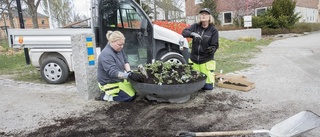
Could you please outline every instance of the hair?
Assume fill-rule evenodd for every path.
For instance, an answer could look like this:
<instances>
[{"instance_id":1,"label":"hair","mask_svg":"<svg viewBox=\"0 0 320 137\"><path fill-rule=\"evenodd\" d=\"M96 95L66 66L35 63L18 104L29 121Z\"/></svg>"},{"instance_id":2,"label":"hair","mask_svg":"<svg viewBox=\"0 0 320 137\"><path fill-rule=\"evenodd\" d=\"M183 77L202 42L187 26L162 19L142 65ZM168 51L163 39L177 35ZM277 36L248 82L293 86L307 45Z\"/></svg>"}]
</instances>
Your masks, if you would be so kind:
<instances>
[{"instance_id":1,"label":"hair","mask_svg":"<svg viewBox=\"0 0 320 137\"><path fill-rule=\"evenodd\" d=\"M119 31L108 31L106 35L107 40L110 42L112 42L122 39L124 40L125 38L123 34Z\"/></svg>"},{"instance_id":2,"label":"hair","mask_svg":"<svg viewBox=\"0 0 320 137\"><path fill-rule=\"evenodd\" d=\"M215 22L213 17L210 13L209 16L209 24L211 25L215 25ZM201 25L200 15L199 14L197 18L198 22L197 23Z\"/></svg>"}]
</instances>

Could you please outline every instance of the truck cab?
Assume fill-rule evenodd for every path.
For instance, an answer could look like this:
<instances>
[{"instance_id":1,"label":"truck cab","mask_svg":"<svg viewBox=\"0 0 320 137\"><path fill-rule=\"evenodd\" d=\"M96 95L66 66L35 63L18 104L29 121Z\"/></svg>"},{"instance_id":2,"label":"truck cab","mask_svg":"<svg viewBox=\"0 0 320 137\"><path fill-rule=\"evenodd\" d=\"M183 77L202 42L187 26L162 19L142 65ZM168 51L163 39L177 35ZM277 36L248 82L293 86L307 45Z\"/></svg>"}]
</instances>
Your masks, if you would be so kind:
<instances>
[{"instance_id":1,"label":"truck cab","mask_svg":"<svg viewBox=\"0 0 320 137\"><path fill-rule=\"evenodd\" d=\"M98 7L96 29L96 34L98 34L97 41L98 45L103 49L107 43L106 35L107 31L112 30L110 31L119 30L124 34L126 39L126 43L124 49L128 57L130 65L134 68L140 64L151 63L155 60L169 61L177 63L186 63L188 51L188 44L187 40L177 33L165 28L152 24L152 22L149 18L137 3L133 0L100 0Z\"/></svg>"},{"instance_id":2,"label":"truck cab","mask_svg":"<svg viewBox=\"0 0 320 137\"><path fill-rule=\"evenodd\" d=\"M175 63L186 63L189 56L188 42L183 36L171 30L153 24L152 22L140 6L133 0L92 0L91 5L91 28L89 29L76 28L72 29L8 29L8 37L9 45L14 48L19 48L23 47L29 49L30 60L32 65L40 70L40 73L43 80L50 84L60 84L65 82L70 74L74 71L73 66L75 63L72 58L72 49L71 36L80 33L95 33L96 52L98 56L101 50L103 50L108 42L106 38L106 33L110 30L112 31L117 30L123 33L126 39L124 49L128 57L130 66L134 69L140 64L151 63L157 60L174 62Z\"/></svg>"}]
</instances>

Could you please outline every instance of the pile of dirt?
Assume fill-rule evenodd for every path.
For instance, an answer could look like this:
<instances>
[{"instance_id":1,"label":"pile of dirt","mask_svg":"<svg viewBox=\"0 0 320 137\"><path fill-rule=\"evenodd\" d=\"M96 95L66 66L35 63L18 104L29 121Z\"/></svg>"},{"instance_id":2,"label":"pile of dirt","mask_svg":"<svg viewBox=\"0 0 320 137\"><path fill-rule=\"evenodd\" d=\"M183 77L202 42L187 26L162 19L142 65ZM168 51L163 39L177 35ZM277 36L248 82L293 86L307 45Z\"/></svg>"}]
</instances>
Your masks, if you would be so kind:
<instances>
[{"instance_id":1,"label":"pile of dirt","mask_svg":"<svg viewBox=\"0 0 320 137\"><path fill-rule=\"evenodd\" d=\"M110 107L105 107L83 117L76 117L64 119L56 119L57 124L52 125L40 128L40 129L26 135L31 137L47 135L48 136L90 136L94 137L99 136L142 137L171 137L175 136L176 132L181 130L196 131L203 131L226 130L225 126L226 120L230 111L250 108L254 100L242 99L238 97L238 96L226 93L221 93L213 94L209 92L198 92L194 94L189 102L182 104L171 104L152 102L147 101L143 98L138 99L134 102L129 103L121 102L112 102ZM250 121L245 123L232 123L232 129L240 129L247 124L250 124Z\"/></svg>"}]
</instances>

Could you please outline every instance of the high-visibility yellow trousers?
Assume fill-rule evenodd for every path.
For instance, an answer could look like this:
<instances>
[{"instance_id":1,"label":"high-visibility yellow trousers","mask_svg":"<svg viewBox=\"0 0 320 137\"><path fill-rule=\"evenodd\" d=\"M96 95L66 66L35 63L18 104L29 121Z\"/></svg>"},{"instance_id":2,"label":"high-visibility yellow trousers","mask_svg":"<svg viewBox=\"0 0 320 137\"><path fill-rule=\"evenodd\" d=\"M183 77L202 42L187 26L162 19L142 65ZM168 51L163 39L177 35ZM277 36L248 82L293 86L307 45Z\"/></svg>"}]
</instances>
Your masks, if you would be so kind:
<instances>
[{"instance_id":1,"label":"high-visibility yellow trousers","mask_svg":"<svg viewBox=\"0 0 320 137\"><path fill-rule=\"evenodd\" d=\"M102 85L99 83L98 83L100 90L105 92L106 95L109 95L113 96L113 100L116 101L130 101L134 98L135 94L135 90L133 89L129 81L124 80L124 82L119 82L110 84Z\"/></svg>"},{"instance_id":2,"label":"high-visibility yellow trousers","mask_svg":"<svg viewBox=\"0 0 320 137\"><path fill-rule=\"evenodd\" d=\"M207 62L202 64L198 64L193 62L189 59L188 63L191 65L192 65L192 69L203 73L207 76L206 83L206 84L203 89L212 89L214 86L215 80L215 76L214 72L216 69L216 62L213 60ZM209 88L206 88L207 87Z\"/></svg>"}]
</instances>

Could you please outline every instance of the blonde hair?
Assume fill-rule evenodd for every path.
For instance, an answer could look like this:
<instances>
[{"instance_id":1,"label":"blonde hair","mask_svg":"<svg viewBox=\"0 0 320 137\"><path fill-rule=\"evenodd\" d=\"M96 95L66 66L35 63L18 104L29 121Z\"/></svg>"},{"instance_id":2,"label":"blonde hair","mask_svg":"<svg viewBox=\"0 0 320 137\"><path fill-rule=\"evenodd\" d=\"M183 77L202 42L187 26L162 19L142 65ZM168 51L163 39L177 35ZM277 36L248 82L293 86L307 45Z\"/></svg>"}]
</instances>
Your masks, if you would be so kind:
<instances>
[{"instance_id":1,"label":"blonde hair","mask_svg":"<svg viewBox=\"0 0 320 137\"><path fill-rule=\"evenodd\" d=\"M210 13L209 16L209 24L214 25L215 25L215 22L213 17ZM200 16L199 14L197 18L198 22L196 23L201 24Z\"/></svg>"},{"instance_id":2,"label":"blonde hair","mask_svg":"<svg viewBox=\"0 0 320 137\"><path fill-rule=\"evenodd\" d=\"M106 35L106 37L109 42L113 42L121 39L125 40L125 38L123 34L119 31L108 31Z\"/></svg>"}]
</instances>

